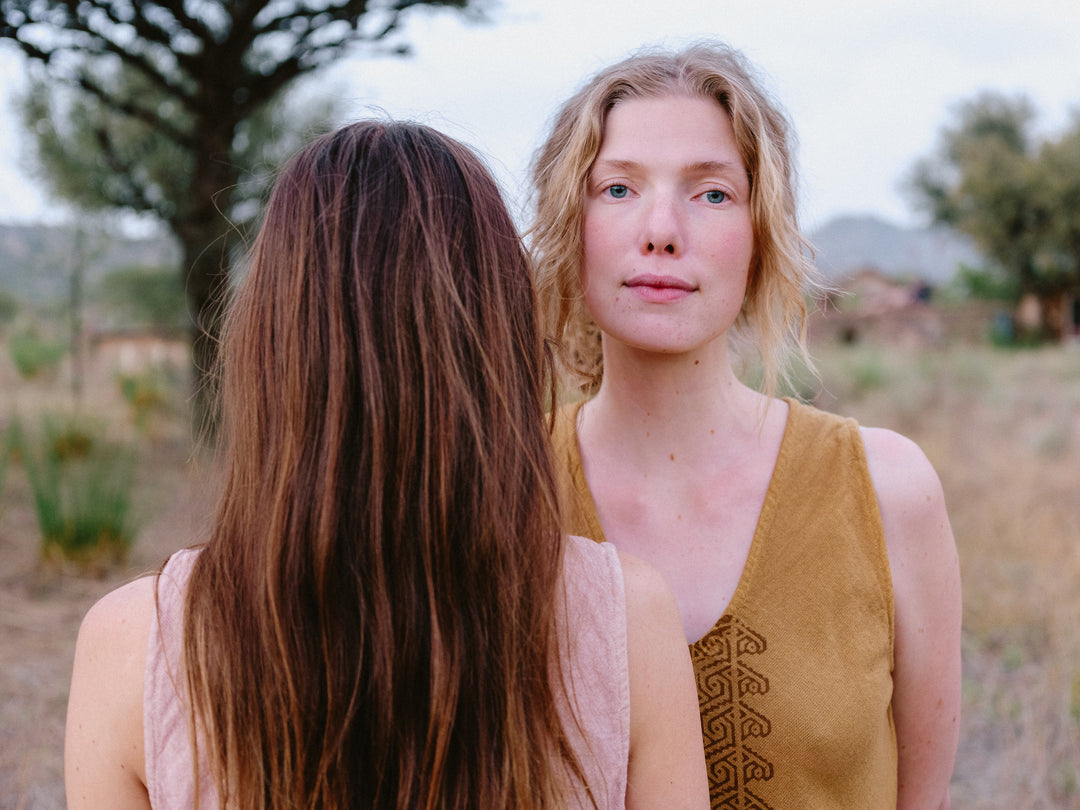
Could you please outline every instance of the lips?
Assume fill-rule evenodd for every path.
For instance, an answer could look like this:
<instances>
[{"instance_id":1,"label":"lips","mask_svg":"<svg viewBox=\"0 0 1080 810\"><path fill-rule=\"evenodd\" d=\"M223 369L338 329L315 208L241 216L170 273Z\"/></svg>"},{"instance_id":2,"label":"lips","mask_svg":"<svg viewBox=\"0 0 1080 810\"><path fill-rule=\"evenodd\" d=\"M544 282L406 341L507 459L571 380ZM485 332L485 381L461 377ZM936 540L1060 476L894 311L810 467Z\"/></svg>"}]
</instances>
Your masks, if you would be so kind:
<instances>
[{"instance_id":1,"label":"lips","mask_svg":"<svg viewBox=\"0 0 1080 810\"><path fill-rule=\"evenodd\" d=\"M649 274L640 274L624 282L624 286L641 301L648 304L670 304L686 298L696 290L695 286L680 278L672 276Z\"/></svg>"},{"instance_id":2,"label":"lips","mask_svg":"<svg viewBox=\"0 0 1080 810\"><path fill-rule=\"evenodd\" d=\"M681 278L665 275L644 274L633 277L625 282L625 286L632 288L644 287L665 290L674 290L688 292L694 291L695 287Z\"/></svg>"}]
</instances>

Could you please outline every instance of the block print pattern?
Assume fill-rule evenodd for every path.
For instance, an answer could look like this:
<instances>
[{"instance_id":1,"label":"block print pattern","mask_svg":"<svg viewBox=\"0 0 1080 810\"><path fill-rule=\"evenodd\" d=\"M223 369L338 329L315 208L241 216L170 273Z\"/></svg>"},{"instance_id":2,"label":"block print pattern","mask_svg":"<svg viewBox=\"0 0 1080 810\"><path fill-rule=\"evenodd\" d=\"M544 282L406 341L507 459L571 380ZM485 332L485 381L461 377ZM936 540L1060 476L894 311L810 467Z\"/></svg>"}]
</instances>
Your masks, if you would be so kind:
<instances>
[{"instance_id":1,"label":"block print pattern","mask_svg":"<svg viewBox=\"0 0 1080 810\"><path fill-rule=\"evenodd\" d=\"M759 753L760 743L771 731L770 721L755 708L756 700L769 691L769 680L750 664L767 648L765 639L734 617L724 616L708 634L690 647L697 681L712 807L736 810L774 810L757 794L763 784L773 777L773 765Z\"/></svg>"}]
</instances>

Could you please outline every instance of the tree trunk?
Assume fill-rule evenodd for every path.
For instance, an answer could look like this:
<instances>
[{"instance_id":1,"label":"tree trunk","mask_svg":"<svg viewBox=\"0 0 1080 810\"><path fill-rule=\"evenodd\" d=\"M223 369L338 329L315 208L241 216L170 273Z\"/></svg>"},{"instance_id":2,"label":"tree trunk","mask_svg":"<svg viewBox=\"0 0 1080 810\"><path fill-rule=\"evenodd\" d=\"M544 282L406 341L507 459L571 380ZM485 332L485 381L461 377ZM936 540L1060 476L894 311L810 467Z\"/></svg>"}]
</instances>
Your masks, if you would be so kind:
<instances>
[{"instance_id":1,"label":"tree trunk","mask_svg":"<svg viewBox=\"0 0 1080 810\"><path fill-rule=\"evenodd\" d=\"M216 426L216 415L213 409L212 376L216 373L217 353L221 325L228 298L231 267L238 236L225 215L230 209L233 191L239 175L228 159L231 133L203 130L202 148L197 156L191 183L193 206L188 215L173 221L172 228L182 246L182 275L191 321L193 408L194 429L212 435Z\"/></svg>"},{"instance_id":2,"label":"tree trunk","mask_svg":"<svg viewBox=\"0 0 1080 810\"><path fill-rule=\"evenodd\" d=\"M204 225L201 229L190 223L176 232L183 245L184 279L189 314L192 351L192 413L196 431L207 430L212 435L217 419L213 411L212 380L216 370L218 342L222 317L227 295L230 264L229 241L222 232L224 222L220 220Z\"/></svg>"},{"instance_id":3,"label":"tree trunk","mask_svg":"<svg viewBox=\"0 0 1080 810\"><path fill-rule=\"evenodd\" d=\"M1067 305L1066 294L1062 291L1043 295L1041 303L1042 321L1042 330L1052 342L1059 343L1063 341L1066 333Z\"/></svg>"}]
</instances>

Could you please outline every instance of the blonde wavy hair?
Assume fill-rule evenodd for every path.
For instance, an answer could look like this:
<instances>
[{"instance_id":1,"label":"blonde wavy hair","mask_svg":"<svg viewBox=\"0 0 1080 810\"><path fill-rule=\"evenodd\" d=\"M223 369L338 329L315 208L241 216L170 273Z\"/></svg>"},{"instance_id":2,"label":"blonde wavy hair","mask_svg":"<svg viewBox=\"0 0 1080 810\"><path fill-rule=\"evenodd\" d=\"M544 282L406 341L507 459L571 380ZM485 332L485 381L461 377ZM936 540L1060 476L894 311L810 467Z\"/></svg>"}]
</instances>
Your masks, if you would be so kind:
<instances>
[{"instance_id":1,"label":"blonde wavy hair","mask_svg":"<svg viewBox=\"0 0 1080 810\"><path fill-rule=\"evenodd\" d=\"M589 173L602 144L608 111L624 100L679 95L715 99L731 118L737 146L749 174L754 243L745 301L730 337L736 354L744 364L756 353L761 361L764 391L772 396L789 373L792 356L797 351L810 366L806 345L807 294L820 287L810 248L798 228L794 131L785 111L771 97L742 53L720 42L699 42L679 51L645 49L595 75L558 110L548 138L534 156L531 171L537 194L534 222L528 234L536 264L535 279L547 333L562 345L561 366L565 376L588 395L596 392L602 379L603 365L599 330L585 306L581 281L583 210Z\"/></svg>"}]
</instances>

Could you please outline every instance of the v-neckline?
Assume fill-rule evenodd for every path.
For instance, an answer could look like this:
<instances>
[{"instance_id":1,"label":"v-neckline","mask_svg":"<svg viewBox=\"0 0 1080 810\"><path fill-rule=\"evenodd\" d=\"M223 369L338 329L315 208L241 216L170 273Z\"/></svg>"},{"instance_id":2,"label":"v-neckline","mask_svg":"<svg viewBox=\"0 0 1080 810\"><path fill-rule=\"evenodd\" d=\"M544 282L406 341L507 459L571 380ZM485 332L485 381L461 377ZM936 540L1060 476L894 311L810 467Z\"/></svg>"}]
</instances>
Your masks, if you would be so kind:
<instances>
[{"instance_id":1,"label":"v-neckline","mask_svg":"<svg viewBox=\"0 0 1080 810\"><path fill-rule=\"evenodd\" d=\"M713 624L695 641L689 643L692 647L710 635L739 602L744 601L746 593L750 590L753 571L763 551L766 536L774 521L779 499L789 474L791 450L800 416L796 416L796 411L804 406L796 400L787 397L782 400L788 404L788 412L777 456L757 519L747 556L734 591L725 609ZM585 477L584 466L578 436L578 420L584 400L572 411L571 420L573 427L573 450L575 457L571 466L574 485L578 493L584 493L587 520L592 533L589 537L598 542L607 542L606 535L599 520L597 508Z\"/></svg>"}]
</instances>

